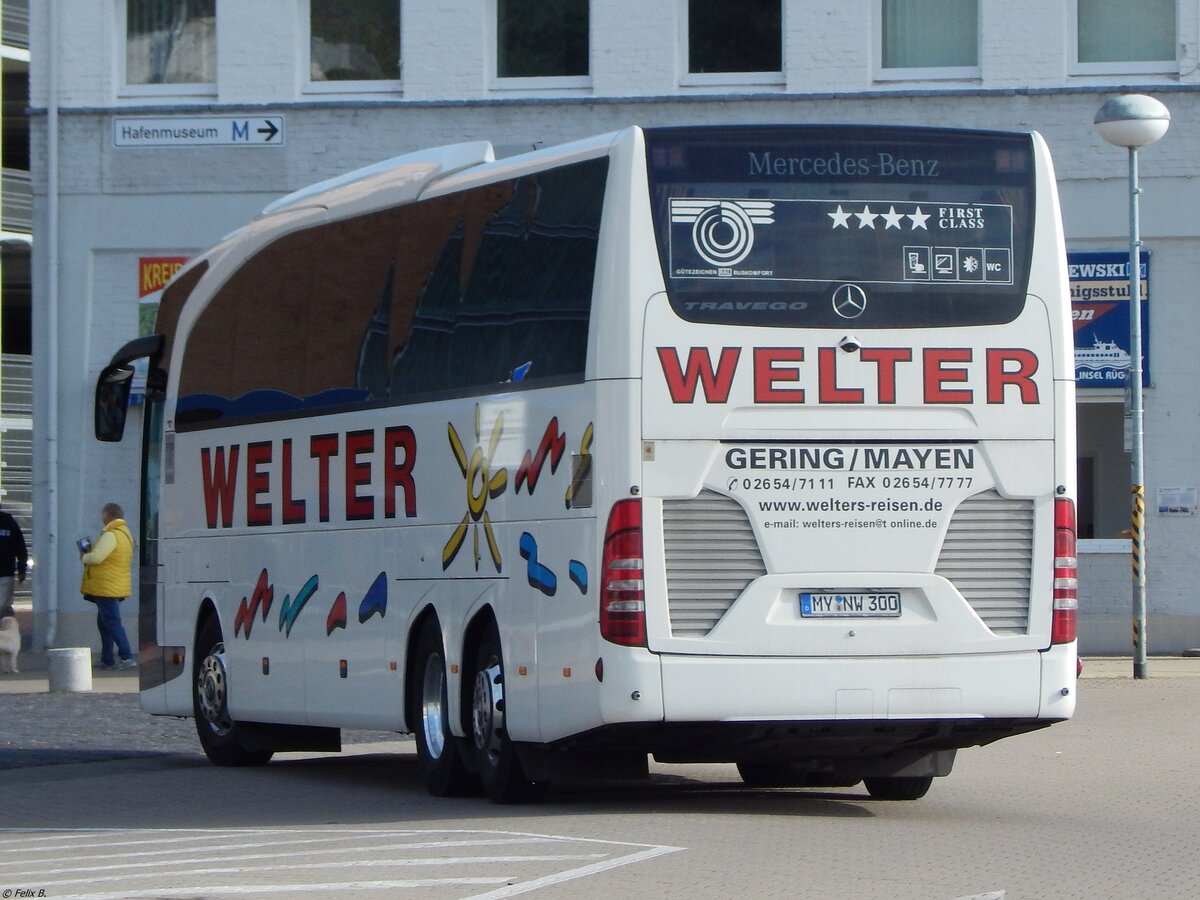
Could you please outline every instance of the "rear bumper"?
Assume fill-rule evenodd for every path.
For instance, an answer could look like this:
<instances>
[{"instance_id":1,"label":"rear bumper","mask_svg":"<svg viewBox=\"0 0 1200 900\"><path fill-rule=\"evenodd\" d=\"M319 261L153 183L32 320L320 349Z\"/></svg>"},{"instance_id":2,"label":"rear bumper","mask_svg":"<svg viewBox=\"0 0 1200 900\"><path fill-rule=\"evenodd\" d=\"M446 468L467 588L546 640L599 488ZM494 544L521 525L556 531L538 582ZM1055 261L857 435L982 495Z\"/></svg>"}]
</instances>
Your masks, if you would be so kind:
<instances>
[{"instance_id":1,"label":"rear bumper","mask_svg":"<svg viewBox=\"0 0 1200 900\"><path fill-rule=\"evenodd\" d=\"M942 719L947 720L1058 720L1071 718L1075 700L1075 644L1067 644L1042 651L930 657L754 658L661 655L663 713L665 722L850 722L866 720Z\"/></svg>"}]
</instances>

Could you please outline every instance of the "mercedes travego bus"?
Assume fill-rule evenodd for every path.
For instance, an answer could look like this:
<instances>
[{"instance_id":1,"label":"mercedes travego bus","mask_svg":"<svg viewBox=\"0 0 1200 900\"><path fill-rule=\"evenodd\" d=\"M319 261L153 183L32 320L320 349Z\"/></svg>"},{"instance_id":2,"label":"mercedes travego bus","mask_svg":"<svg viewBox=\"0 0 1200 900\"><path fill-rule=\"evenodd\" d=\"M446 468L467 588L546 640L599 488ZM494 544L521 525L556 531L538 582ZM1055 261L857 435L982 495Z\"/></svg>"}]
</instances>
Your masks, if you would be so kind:
<instances>
[{"instance_id":1,"label":"mercedes travego bus","mask_svg":"<svg viewBox=\"0 0 1200 900\"><path fill-rule=\"evenodd\" d=\"M1040 135L925 128L790 125L633 128L500 160L486 141L413 153L289 195L183 268L163 294L155 334L123 347L97 381L97 437L121 439L134 360L146 356L150 368L142 427L140 702L150 714L194 717L202 748L217 765L264 764L276 751L338 749L343 728L413 732L428 788L437 795L483 790L497 802L518 800L573 777L642 775L655 760L735 763L749 785L864 785L875 799L917 799L951 769L956 752L1071 717L1077 679L1073 366L1063 239L1052 163Z\"/></svg>"}]
</instances>

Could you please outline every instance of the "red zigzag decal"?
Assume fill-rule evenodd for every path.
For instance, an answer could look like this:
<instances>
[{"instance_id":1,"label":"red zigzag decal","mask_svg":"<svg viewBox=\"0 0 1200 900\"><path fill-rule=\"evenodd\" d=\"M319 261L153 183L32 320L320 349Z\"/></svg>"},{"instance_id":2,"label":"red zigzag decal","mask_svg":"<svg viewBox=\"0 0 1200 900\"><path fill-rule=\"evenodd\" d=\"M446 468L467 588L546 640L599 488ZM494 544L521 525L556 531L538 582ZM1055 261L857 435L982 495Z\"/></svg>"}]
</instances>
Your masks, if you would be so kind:
<instances>
[{"instance_id":1,"label":"red zigzag decal","mask_svg":"<svg viewBox=\"0 0 1200 900\"><path fill-rule=\"evenodd\" d=\"M249 638L253 624L255 615L261 604L262 616L264 622L273 602L273 586L268 585L268 570L263 569L249 601L244 597L240 602L234 621L234 637L243 632L245 637Z\"/></svg>"},{"instance_id":2,"label":"red zigzag decal","mask_svg":"<svg viewBox=\"0 0 1200 900\"><path fill-rule=\"evenodd\" d=\"M531 451L527 450L515 476L514 483L514 492L519 492L522 484L526 484L528 493L533 494L547 456L550 456L552 474L556 470L564 451L566 436L558 431L558 417L552 417L543 436L535 457Z\"/></svg>"}]
</instances>

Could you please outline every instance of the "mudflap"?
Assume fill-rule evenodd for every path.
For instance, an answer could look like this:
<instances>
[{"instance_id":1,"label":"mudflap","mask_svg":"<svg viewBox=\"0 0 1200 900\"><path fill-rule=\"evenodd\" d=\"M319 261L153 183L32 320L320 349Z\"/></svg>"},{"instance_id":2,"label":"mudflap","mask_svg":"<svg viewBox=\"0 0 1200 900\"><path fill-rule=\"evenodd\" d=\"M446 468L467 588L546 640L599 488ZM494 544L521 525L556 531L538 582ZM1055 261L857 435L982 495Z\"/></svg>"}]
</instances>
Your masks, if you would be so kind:
<instances>
[{"instance_id":1,"label":"mudflap","mask_svg":"<svg viewBox=\"0 0 1200 900\"><path fill-rule=\"evenodd\" d=\"M648 757L645 752L631 751L602 751L568 750L543 744L527 743L516 743L515 747L524 773L531 781L559 783L570 782L637 780L648 778Z\"/></svg>"},{"instance_id":2,"label":"mudflap","mask_svg":"<svg viewBox=\"0 0 1200 900\"><path fill-rule=\"evenodd\" d=\"M341 752L341 729L325 727L249 722L238 722L238 728L244 750L253 751L287 752L292 751L319 752Z\"/></svg>"}]
</instances>

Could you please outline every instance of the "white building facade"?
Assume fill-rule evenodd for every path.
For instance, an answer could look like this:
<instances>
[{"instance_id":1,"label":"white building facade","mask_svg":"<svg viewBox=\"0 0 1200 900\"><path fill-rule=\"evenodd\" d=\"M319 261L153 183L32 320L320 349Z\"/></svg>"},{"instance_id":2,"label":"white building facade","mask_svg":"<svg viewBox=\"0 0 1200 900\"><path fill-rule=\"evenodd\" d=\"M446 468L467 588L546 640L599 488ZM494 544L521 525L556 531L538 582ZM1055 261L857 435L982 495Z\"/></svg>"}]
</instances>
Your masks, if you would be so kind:
<instances>
[{"instance_id":1,"label":"white building facade","mask_svg":"<svg viewBox=\"0 0 1200 900\"><path fill-rule=\"evenodd\" d=\"M1126 154L1097 137L1092 116L1109 95L1133 91L1152 94L1170 107L1174 121L1165 138L1141 154L1143 250L1149 252L1148 370L1145 423L1150 652L1171 654L1200 645L1200 520L1195 505L1200 472L1200 357L1190 343L1200 337L1200 0L668 0L103 0L56 0L32 5L30 29L34 238L33 261L35 643L61 646L95 644L94 610L79 597L76 537L98 531L101 504L118 501L137 522L138 466L134 444L100 445L90 435L95 376L117 348L144 330L163 279L179 263L248 220L271 201L300 187L416 148L485 139L502 148L556 143L629 125L781 122L921 124L1040 131L1055 154L1069 250L1082 273L1106 251L1128 258ZM1124 431L1124 390L1081 383L1079 392L1081 652L1124 653L1130 650L1129 459ZM1091 338L1090 317L1106 313L1094 304L1080 306L1080 334ZM135 604L126 604L127 629L136 634Z\"/></svg>"}]
</instances>

